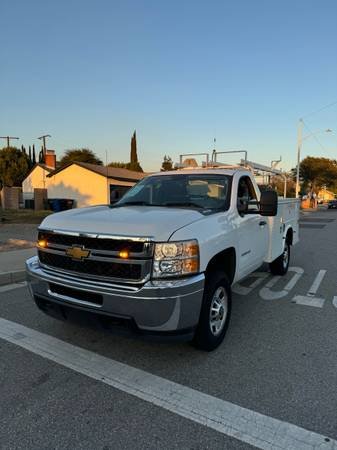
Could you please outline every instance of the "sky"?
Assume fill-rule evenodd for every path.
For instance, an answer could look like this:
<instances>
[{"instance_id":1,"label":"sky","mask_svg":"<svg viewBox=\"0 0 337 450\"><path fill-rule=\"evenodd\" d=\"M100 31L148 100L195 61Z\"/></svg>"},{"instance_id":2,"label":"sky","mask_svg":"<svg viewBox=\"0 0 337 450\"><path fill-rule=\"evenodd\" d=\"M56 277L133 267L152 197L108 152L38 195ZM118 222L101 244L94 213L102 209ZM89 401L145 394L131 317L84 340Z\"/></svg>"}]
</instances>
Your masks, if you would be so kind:
<instances>
[{"instance_id":1,"label":"sky","mask_svg":"<svg viewBox=\"0 0 337 450\"><path fill-rule=\"evenodd\" d=\"M217 151L246 149L250 160L266 164L282 156L281 168L288 169L296 165L296 146L298 119L303 116L305 123L304 134L318 133L303 141L302 155L337 157L337 2L333 0L238 0L206 1L172 0L166 1L88 0L0 0L0 135L20 136L19 144L40 146L39 135L51 134L47 147L55 150L59 158L67 148L89 147L104 161L129 161L131 134L137 130L138 157L145 171L159 170L164 154L177 161L180 153L207 152L213 150L215 137ZM323 133L329 127L334 133Z\"/></svg>"}]
</instances>

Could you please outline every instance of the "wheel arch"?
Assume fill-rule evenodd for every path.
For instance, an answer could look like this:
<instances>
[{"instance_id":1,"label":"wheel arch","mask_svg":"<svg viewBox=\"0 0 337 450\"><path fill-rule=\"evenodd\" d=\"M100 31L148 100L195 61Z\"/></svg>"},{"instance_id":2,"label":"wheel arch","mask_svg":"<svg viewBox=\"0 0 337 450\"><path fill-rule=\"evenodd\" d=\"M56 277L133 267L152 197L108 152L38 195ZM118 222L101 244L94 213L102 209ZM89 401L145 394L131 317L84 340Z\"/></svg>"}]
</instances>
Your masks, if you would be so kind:
<instances>
[{"instance_id":1,"label":"wheel arch","mask_svg":"<svg viewBox=\"0 0 337 450\"><path fill-rule=\"evenodd\" d=\"M232 284L235 276L236 270L236 253L234 247L230 247L224 250L223 250L212 257L207 266L205 272L206 276L216 269L220 269L224 271L228 278L229 283Z\"/></svg>"},{"instance_id":2,"label":"wheel arch","mask_svg":"<svg viewBox=\"0 0 337 450\"><path fill-rule=\"evenodd\" d=\"M286 232L286 238L285 236L286 242L290 245L294 244L293 243L293 235L294 233L292 227L289 227Z\"/></svg>"}]
</instances>

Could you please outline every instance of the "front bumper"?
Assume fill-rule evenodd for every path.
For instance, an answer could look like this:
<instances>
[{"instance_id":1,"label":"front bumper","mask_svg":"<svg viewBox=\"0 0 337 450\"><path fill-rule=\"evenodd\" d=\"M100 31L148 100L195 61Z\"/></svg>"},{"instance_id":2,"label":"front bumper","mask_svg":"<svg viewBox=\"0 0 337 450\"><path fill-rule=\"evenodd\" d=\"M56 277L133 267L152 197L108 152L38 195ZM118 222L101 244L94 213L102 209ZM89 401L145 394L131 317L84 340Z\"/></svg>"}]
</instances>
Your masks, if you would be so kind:
<instances>
[{"instance_id":1,"label":"front bumper","mask_svg":"<svg viewBox=\"0 0 337 450\"><path fill-rule=\"evenodd\" d=\"M203 295L204 283L204 275L200 274L195 276L178 280L150 281L141 287L129 286L98 282L74 277L63 273L41 267L37 256L26 260L27 279L31 294L37 303L45 301L57 305L127 320L131 322L141 331L153 333L183 333L193 330L198 323ZM101 304L94 303L90 300L91 296L99 297Z\"/></svg>"}]
</instances>

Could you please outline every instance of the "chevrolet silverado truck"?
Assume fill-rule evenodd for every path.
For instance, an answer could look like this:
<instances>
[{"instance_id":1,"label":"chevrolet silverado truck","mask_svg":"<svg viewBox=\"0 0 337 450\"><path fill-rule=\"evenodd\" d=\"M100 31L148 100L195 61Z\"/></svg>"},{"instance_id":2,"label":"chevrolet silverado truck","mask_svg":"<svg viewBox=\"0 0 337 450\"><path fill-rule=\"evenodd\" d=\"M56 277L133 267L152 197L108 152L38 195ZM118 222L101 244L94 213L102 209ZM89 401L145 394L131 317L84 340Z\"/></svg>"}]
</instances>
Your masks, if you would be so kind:
<instances>
[{"instance_id":1,"label":"chevrolet silverado truck","mask_svg":"<svg viewBox=\"0 0 337 450\"><path fill-rule=\"evenodd\" d=\"M299 202L295 199L278 198L275 191L260 191L251 170L234 166L233 168L211 168L169 171L149 175L136 184L115 204L75 209L47 216L38 229L37 255L26 262L28 283L32 296L39 308L47 314L59 314L64 320L76 310L84 310L104 319L129 324L138 332L154 334L180 335L193 341L198 348L209 351L215 349L222 341L228 328L231 312L231 286L249 275L264 263L269 263L270 273L284 275L288 270L291 246L298 241Z\"/></svg>"}]
</instances>

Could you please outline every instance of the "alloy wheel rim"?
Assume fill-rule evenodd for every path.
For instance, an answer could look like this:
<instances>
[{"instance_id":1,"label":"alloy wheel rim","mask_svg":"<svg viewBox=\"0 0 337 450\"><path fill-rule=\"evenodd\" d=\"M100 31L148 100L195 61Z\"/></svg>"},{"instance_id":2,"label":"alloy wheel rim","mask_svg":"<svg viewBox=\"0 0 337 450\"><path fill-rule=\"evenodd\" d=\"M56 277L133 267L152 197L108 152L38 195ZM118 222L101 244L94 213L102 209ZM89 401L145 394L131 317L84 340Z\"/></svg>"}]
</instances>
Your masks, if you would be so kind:
<instances>
[{"instance_id":1,"label":"alloy wheel rim","mask_svg":"<svg viewBox=\"0 0 337 450\"><path fill-rule=\"evenodd\" d=\"M226 322L228 311L228 299L226 291L223 286L219 286L214 293L211 303L209 319L210 330L214 336L218 336L223 329Z\"/></svg>"},{"instance_id":2,"label":"alloy wheel rim","mask_svg":"<svg viewBox=\"0 0 337 450\"><path fill-rule=\"evenodd\" d=\"M286 246L283 253L283 264L284 268L286 268L288 264L289 260L289 254L288 247L286 244Z\"/></svg>"}]
</instances>

